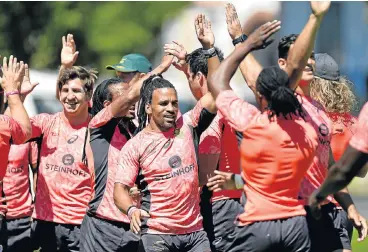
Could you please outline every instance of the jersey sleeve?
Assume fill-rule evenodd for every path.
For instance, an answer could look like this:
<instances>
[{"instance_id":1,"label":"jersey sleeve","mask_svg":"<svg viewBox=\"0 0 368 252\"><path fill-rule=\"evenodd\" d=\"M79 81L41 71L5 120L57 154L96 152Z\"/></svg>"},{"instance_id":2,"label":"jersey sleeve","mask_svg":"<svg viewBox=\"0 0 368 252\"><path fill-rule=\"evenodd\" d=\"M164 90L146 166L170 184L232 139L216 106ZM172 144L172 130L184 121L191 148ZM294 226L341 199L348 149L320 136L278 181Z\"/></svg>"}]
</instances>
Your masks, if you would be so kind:
<instances>
[{"instance_id":1,"label":"jersey sleeve","mask_svg":"<svg viewBox=\"0 0 368 252\"><path fill-rule=\"evenodd\" d=\"M192 127L197 131L199 137L206 129L207 129L212 122L216 115L217 114L213 114L205 109L201 103L200 99L193 109L184 114L184 122L188 125Z\"/></svg>"},{"instance_id":2,"label":"jersey sleeve","mask_svg":"<svg viewBox=\"0 0 368 252\"><path fill-rule=\"evenodd\" d=\"M351 139L350 142L350 146L362 152L367 153L368 153L368 103L366 103L360 113L357 124L356 123L355 133Z\"/></svg>"},{"instance_id":3,"label":"jersey sleeve","mask_svg":"<svg viewBox=\"0 0 368 252\"><path fill-rule=\"evenodd\" d=\"M33 141L29 143L30 145L29 162L31 165L35 165L37 164L38 156L38 147L37 142Z\"/></svg>"},{"instance_id":4,"label":"jersey sleeve","mask_svg":"<svg viewBox=\"0 0 368 252\"><path fill-rule=\"evenodd\" d=\"M218 109L232 128L233 128L237 131L243 132L247 127L253 119L256 116L260 114L260 111L254 106L243 100L237 96L233 90L227 90L220 93L216 100L216 104Z\"/></svg>"},{"instance_id":5,"label":"jersey sleeve","mask_svg":"<svg viewBox=\"0 0 368 252\"><path fill-rule=\"evenodd\" d=\"M48 121L51 119L52 115L44 113L31 117L30 119L32 130L32 134L31 138L37 138L41 136L44 132Z\"/></svg>"},{"instance_id":6,"label":"jersey sleeve","mask_svg":"<svg viewBox=\"0 0 368 252\"><path fill-rule=\"evenodd\" d=\"M5 127L4 127L5 132L2 132L2 134L7 135L10 133L11 138L14 144L21 144L25 142L30 136L28 135L26 131L17 121L10 117L4 115L0 117L4 124L9 126Z\"/></svg>"},{"instance_id":7,"label":"jersey sleeve","mask_svg":"<svg viewBox=\"0 0 368 252\"><path fill-rule=\"evenodd\" d=\"M97 114L92 118L89 124L89 128L99 128L105 125L114 118L112 114L111 107L111 103L110 105L103 109Z\"/></svg>"},{"instance_id":8,"label":"jersey sleeve","mask_svg":"<svg viewBox=\"0 0 368 252\"><path fill-rule=\"evenodd\" d=\"M129 187L133 187L137 178L139 170L139 151L137 147L137 144L133 143L138 139L135 137L133 138L127 142L120 152L119 158L119 162L115 179L115 183L120 183L125 185Z\"/></svg>"},{"instance_id":9,"label":"jersey sleeve","mask_svg":"<svg viewBox=\"0 0 368 252\"><path fill-rule=\"evenodd\" d=\"M218 114L207 129L202 134L200 138L199 151L200 154L216 154L220 153L221 149L221 142L224 124L223 125L223 120Z\"/></svg>"}]
</instances>

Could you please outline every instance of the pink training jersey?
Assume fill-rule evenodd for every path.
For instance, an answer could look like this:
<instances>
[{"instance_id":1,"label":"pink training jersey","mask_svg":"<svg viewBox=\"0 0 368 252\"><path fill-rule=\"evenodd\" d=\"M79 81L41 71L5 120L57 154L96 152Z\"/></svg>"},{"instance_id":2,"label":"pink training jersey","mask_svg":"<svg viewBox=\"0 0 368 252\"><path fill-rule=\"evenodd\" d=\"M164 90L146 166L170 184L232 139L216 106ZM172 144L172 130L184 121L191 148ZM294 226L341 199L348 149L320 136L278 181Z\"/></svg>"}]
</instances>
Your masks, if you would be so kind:
<instances>
[{"instance_id":1,"label":"pink training jersey","mask_svg":"<svg viewBox=\"0 0 368 252\"><path fill-rule=\"evenodd\" d=\"M32 138L42 137L37 183L35 204L35 208L33 218L56 223L80 225L86 212L89 201L91 197L92 187L91 174L88 168L82 161L83 148L88 122L87 120L83 125L76 127L72 127L64 116L62 112L51 115L49 114L41 114L31 118L32 130Z\"/></svg>"},{"instance_id":2,"label":"pink training jersey","mask_svg":"<svg viewBox=\"0 0 368 252\"><path fill-rule=\"evenodd\" d=\"M199 101L193 110L179 118L176 123L176 129L171 129L166 132L156 132L145 129L129 140L120 153L120 160L115 182L119 183L132 187L138 178L138 183L142 192L141 208L149 213L150 217L142 228L142 232L146 232L156 234L185 234L195 232L203 229L202 224L202 217L200 213L199 198L198 168L196 154L196 144L199 144L199 139L200 135L209 125L215 116L203 109ZM198 138L197 143L193 142L195 133Z\"/></svg>"},{"instance_id":3,"label":"pink training jersey","mask_svg":"<svg viewBox=\"0 0 368 252\"><path fill-rule=\"evenodd\" d=\"M0 115L0 181L5 177L8 161L8 156L10 148L11 141L16 144L21 144L25 142L29 137L26 132L19 123L10 117L4 115Z\"/></svg>"},{"instance_id":4,"label":"pink training jersey","mask_svg":"<svg viewBox=\"0 0 368 252\"><path fill-rule=\"evenodd\" d=\"M243 138L240 151L241 155L242 176L245 182L244 189L247 199L244 211L238 218L241 225L248 225L254 222L288 218L296 216L302 216L306 214L303 204L298 199L298 193L301 182L312 162L317 148L317 136L313 127L299 116L292 115L292 118L287 119L282 116L269 118L269 111L260 112L256 107L242 100L231 90L227 90L220 93L216 101L217 106L231 126L238 131L243 132Z\"/></svg>"},{"instance_id":5,"label":"pink training jersey","mask_svg":"<svg viewBox=\"0 0 368 252\"><path fill-rule=\"evenodd\" d=\"M235 132L226 121L219 111L210 126L201 134L199 149L199 170L201 181L207 181L208 176L213 176L216 169L220 171L238 174L240 171L240 156L238 144ZM243 190L222 190L219 192L213 192L212 201L214 201L232 198L239 199Z\"/></svg>"},{"instance_id":6,"label":"pink training jersey","mask_svg":"<svg viewBox=\"0 0 368 252\"><path fill-rule=\"evenodd\" d=\"M129 218L118 209L114 203L113 195L115 178L119 159L119 155L122 148L132 136L134 132L124 128L119 123L119 119L113 118L111 110L111 104L94 116L89 125L90 135L90 145L93 155L93 160L88 157L88 165L93 166L95 177L94 195L90 202L88 211L90 214L98 216L99 218L127 223L130 223Z\"/></svg>"},{"instance_id":7,"label":"pink training jersey","mask_svg":"<svg viewBox=\"0 0 368 252\"><path fill-rule=\"evenodd\" d=\"M367 102L362 109L359 115L355 134L350 141L350 146L361 152L368 153L368 102Z\"/></svg>"},{"instance_id":8,"label":"pink training jersey","mask_svg":"<svg viewBox=\"0 0 368 252\"><path fill-rule=\"evenodd\" d=\"M303 108L307 114L306 120L312 125L317 133L318 137L318 144L317 151L312 164L308 170L306 175L302 182L299 197L306 202L304 203L308 205L308 198L315 190L319 188L327 176L329 160L330 151L330 147L332 132L332 122L328 117L322 105L318 102L309 96L301 96L301 103ZM327 199L337 204L334 200L330 195Z\"/></svg>"},{"instance_id":9,"label":"pink training jersey","mask_svg":"<svg viewBox=\"0 0 368 252\"><path fill-rule=\"evenodd\" d=\"M6 199L7 208L6 219L12 219L21 218L31 216L33 211L33 207L29 175L29 165L33 165L37 164L38 149L36 142L32 142L19 145L12 145L10 149L7 171L3 181L3 188Z\"/></svg>"}]
</instances>

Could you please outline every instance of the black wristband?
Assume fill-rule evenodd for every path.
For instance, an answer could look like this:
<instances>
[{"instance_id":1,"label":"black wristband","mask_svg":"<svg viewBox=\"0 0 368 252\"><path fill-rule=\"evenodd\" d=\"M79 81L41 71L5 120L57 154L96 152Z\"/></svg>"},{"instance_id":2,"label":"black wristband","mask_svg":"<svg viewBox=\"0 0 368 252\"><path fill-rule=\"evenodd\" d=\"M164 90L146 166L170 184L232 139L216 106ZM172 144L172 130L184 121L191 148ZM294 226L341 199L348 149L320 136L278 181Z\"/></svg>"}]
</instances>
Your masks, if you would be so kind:
<instances>
[{"instance_id":1,"label":"black wristband","mask_svg":"<svg viewBox=\"0 0 368 252\"><path fill-rule=\"evenodd\" d=\"M245 41L248 37L247 35L243 34L242 35L234 39L232 42L234 46L239 43L241 43Z\"/></svg>"}]
</instances>

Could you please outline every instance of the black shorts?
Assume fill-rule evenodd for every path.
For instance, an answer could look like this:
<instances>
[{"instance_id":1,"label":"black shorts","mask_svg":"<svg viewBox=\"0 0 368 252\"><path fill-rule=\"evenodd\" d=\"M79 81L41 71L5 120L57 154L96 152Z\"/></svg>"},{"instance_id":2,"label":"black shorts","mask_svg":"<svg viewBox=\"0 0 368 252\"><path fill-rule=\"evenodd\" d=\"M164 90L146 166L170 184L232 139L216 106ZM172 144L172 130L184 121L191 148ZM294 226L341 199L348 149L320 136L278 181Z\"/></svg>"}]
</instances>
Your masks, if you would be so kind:
<instances>
[{"instance_id":1,"label":"black shorts","mask_svg":"<svg viewBox=\"0 0 368 252\"><path fill-rule=\"evenodd\" d=\"M31 217L23 217L25 218L11 219L7 219L6 221L7 237L7 247L6 251L9 252L19 252L17 251L31 252L33 251L31 247Z\"/></svg>"},{"instance_id":2,"label":"black shorts","mask_svg":"<svg viewBox=\"0 0 368 252\"><path fill-rule=\"evenodd\" d=\"M311 247L308 231L306 219L303 215L286 219L267 221L256 222L247 226L237 226L232 234L235 236L233 241L226 252L273 252L277 251L288 252L309 252Z\"/></svg>"},{"instance_id":3,"label":"black shorts","mask_svg":"<svg viewBox=\"0 0 368 252\"><path fill-rule=\"evenodd\" d=\"M309 229L313 252L318 252L320 251L327 252L344 249L348 250L352 250L351 243L352 234L353 230L353 225L350 220L349 220L345 211L336 207L332 202L321 207L321 219L317 220L310 214L309 207L306 206L308 227Z\"/></svg>"},{"instance_id":4,"label":"black shorts","mask_svg":"<svg viewBox=\"0 0 368 252\"><path fill-rule=\"evenodd\" d=\"M186 252L211 252L210 245L205 231L198 231L193 233L178 235L172 235L150 234L146 233L141 235L141 240L139 246L139 252Z\"/></svg>"},{"instance_id":5,"label":"black shorts","mask_svg":"<svg viewBox=\"0 0 368 252\"><path fill-rule=\"evenodd\" d=\"M133 252L137 251L140 238L139 236L130 231L130 225L125 223L106 220L104 220L89 214L84 217L81 227L80 248L80 252L93 252L97 251L116 252L132 251Z\"/></svg>"},{"instance_id":6,"label":"black shorts","mask_svg":"<svg viewBox=\"0 0 368 252\"><path fill-rule=\"evenodd\" d=\"M32 224L31 237L32 246L33 250L39 250L41 247L41 251L50 252L79 252L80 229L80 225L62 224L34 219Z\"/></svg>"},{"instance_id":7,"label":"black shorts","mask_svg":"<svg viewBox=\"0 0 368 252\"><path fill-rule=\"evenodd\" d=\"M7 233L6 224L6 220L4 215L0 215L0 251L6 251L7 243Z\"/></svg>"},{"instance_id":8,"label":"black shorts","mask_svg":"<svg viewBox=\"0 0 368 252\"><path fill-rule=\"evenodd\" d=\"M203 213L204 222L204 228L210 241L212 251L214 252L227 251L227 248L234 238L231 234L236 226L235 222L238 215L242 213L244 210L241 204L237 200L231 199L225 199L223 200L219 200L212 203L212 213L208 214Z\"/></svg>"}]
</instances>

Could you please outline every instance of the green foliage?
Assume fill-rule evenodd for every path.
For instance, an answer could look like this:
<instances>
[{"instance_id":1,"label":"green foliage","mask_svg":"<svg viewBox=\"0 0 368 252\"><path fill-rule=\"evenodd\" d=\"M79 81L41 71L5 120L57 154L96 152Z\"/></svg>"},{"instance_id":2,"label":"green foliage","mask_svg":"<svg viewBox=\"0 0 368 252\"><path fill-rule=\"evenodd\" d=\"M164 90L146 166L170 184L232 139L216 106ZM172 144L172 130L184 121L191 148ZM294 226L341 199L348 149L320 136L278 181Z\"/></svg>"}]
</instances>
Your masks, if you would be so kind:
<instances>
[{"instance_id":1,"label":"green foliage","mask_svg":"<svg viewBox=\"0 0 368 252\"><path fill-rule=\"evenodd\" d=\"M60 61L61 37L69 33L73 34L80 54L77 61L77 65L84 65L96 68L103 72L106 65L118 62L124 54L135 52L142 53L151 58L160 45L156 43L163 22L176 16L184 6L190 4L187 2L0 2L0 54L6 56L13 54L24 61L29 62L32 68L40 69L47 68L57 68Z\"/></svg>"}]
</instances>

